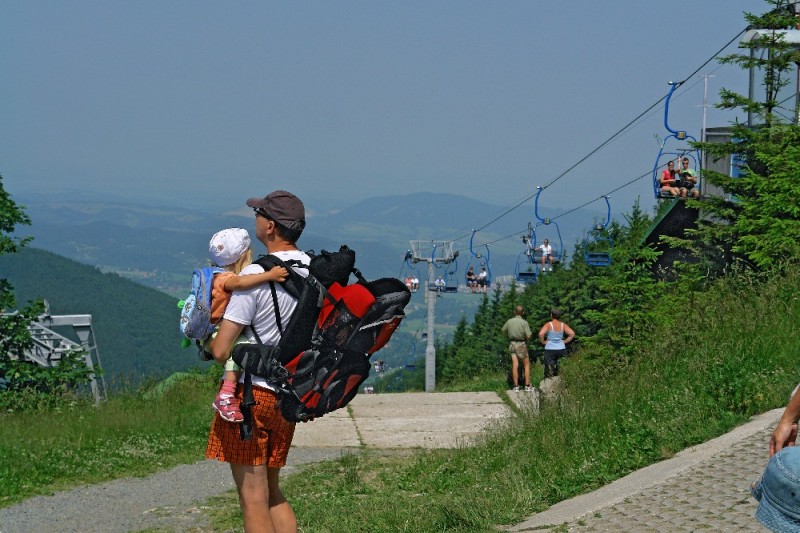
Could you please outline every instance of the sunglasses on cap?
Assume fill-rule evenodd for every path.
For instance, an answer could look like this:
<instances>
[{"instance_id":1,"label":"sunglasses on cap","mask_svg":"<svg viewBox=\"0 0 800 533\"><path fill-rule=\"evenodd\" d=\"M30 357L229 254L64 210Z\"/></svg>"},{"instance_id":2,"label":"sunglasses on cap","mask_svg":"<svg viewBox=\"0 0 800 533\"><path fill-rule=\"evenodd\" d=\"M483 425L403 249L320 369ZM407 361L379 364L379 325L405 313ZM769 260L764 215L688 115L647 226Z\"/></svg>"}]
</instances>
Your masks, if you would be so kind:
<instances>
[{"instance_id":1,"label":"sunglasses on cap","mask_svg":"<svg viewBox=\"0 0 800 533\"><path fill-rule=\"evenodd\" d=\"M255 207L257 208L253 208L253 210L256 216L260 216L268 220L273 220L271 216L262 208L261 208Z\"/></svg>"}]
</instances>

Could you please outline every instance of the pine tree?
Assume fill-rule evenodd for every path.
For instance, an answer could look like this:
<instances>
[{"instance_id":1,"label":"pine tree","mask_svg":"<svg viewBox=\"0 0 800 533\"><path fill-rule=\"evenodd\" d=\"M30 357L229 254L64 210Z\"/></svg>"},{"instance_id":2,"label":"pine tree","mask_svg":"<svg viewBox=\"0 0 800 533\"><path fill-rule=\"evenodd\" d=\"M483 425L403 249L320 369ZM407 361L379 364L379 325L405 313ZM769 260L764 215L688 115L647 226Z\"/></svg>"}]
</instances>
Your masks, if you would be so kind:
<instances>
[{"instance_id":1,"label":"pine tree","mask_svg":"<svg viewBox=\"0 0 800 533\"><path fill-rule=\"evenodd\" d=\"M0 279L0 366L0 410L21 410L56 405L61 399L72 395L75 388L87 383L90 372L84 363L80 351L63 355L58 365L51 367L41 367L24 359L21 355L31 348L33 343L28 327L45 310L41 302L35 302L18 308L12 286L7 279ZM4 188L0 177L0 254L16 253L32 239L27 237L20 238L13 235L18 226L31 224L22 206L17 205Z\"/></svg>"},{"instance_id":2,"label":"pine tree","mask_svg":"<svg viewBox=\"0 0 800 533\"><path fill-rule=\"evenodd\" d=\"M40 307L36 305L28 306L15 313L17 305L12 286L7 279L1 278L0 283L0 312L5 313L0 315L0 377L4 376L5 363L9 361L12 355L16 355L29 348L32 342L28 330L28 326L32 320L40 311ZM17 205L4 188L2 182L2 176L0 176L0 254L15 253L29 242L31 238L19 238L12 235L19 225L29 225L30 221L23 208Z\"/></svg>"},{"instance_id":3,"label":"pine tree","mask_svg":"<svg viewBox=\"0 0 800 533\"><path fill-rule=\"evenodd\" d=\"M800 52L785 42L786 30L797 26L798 20L786 0L767 0L773 9L762 15L745 14L749 27L757 30L761 38L742 44L755 52L729 55L721 59L722 63L738 65L744 69L755 69L761 76L764 91L762 97L752 99L727 89L721 90L719 108L745 111L753 118L753 123L733 122L731 141L722 144L698 143L699 147L715 159L735 157L742 165L740 176L735 178L717 172L703 171L704 179L722 189L726 194L706 199L702 207L713 216L702 219L697 230L689 232L694 241L693 246L708 262L705 267L718 272L732 264L743 263L748 266L763 269L779 268L788 261L796 260L800 252L800 125L791 122L798 114L798 110L785 107L788 101L796 102L795 95L780 101L781 89L792 83L796 68L800 68Z\"/></svg>"}]
</instances>

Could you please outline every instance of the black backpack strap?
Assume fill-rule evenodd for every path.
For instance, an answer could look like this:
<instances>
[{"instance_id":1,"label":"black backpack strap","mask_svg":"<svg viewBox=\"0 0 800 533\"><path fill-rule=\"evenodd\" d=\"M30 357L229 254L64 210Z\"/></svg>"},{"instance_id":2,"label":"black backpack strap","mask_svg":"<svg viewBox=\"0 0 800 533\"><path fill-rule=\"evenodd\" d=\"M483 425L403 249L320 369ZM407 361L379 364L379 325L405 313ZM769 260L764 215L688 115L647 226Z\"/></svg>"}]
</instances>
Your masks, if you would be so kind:
<instances>
[{"instance_id":1,"label":"black backpack strap","mask_svg":"<svg viewBox=\"0 0 800 533\"><path fill-rule=\"evenodd\" d=\"M252 377L249 371L245 371L243 386L243 397L240 406L240 412L242 413L243 419L240 425L240 440L252 440L252 435L253 421L251 408L256 405L253 393L252 381Z\"/></svg>"},{"instance_id":2,"label":"black backpack strap","mask_svg":"<svg viewBox=\"0 0 800 533\"><path fill-rule=\"evenodd\" d=\"M241 440L251 440L253 427L252 411L252 407L256 405L253 393L252 376L249 370L245 369L243 388L243 397L240 406L240 410L243 416L243 420L240 426L240 436ZM281 324L280 312L277 300L277 295L274 282L270 281L269 283L273 301L276 322L280 335L284 332ZM258 344L264 346L254 327L250 324L250 328Z\"/></svg>"},{"instance_id":3,"label":"black backpack strap","mask_svg":"<svg viewBox=\"0 0 800 533\"><path fill-rule=\"evenodd\" d=\"M283 330L280 313L278 302L276 289L275 284L272 280L269 283L273 301L274 311L275 318L279 333L282 337Z\"/></svg>"},{"instance_id":4,"label":"black backpack strap","mask_svg":"<svg viewBox=\"0 0 800 533\"><path fill-rule=\"evenodd\" d=\"M301 267L308 270L308 266L299 261L294 259L285 261L272 254L258 257L254 262L263 268L265 272L276 266L280 266L286 269L288 273L288 277L282 285L285 291L296 299L298 299L302 290L303 277L295 271L293 267Z\"/></svg>"},{"instance_id":5,"label":"black backpack strap","mask_svg":"<svg viewBox=\"0 0 800 533\"><path fill-rule=\"evenodd\" d=\"M251 408L256 405L253 393L252 376L249 370L245 368L244 372L243 391L242 400L240 404L240 410L243 416L242 422L240 425L240 436L241 440L252 440L252 435L253 421ZM258 344L263 345L254 328L250 324L250 328Z\"/></svg>"}]
</instances>

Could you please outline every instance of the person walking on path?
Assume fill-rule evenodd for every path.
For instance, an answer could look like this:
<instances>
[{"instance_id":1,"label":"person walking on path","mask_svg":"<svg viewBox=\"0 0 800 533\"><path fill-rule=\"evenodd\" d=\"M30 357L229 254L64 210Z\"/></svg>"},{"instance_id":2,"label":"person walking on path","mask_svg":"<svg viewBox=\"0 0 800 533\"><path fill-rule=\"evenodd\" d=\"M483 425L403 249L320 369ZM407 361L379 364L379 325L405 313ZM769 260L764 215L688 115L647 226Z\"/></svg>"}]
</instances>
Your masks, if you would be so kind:
<instances>
[{"instance_id":1,"label":"person walking on path","mask_svg":"<svg viewBox=\"0 0 800 533\"><path fill-rule=\"evenodd\" d=\"M279 485L279 470L285 465L296 425L285 420L277 403L277 391L261 376L252 375L252 382L256 405L252 408L253 434L251 440L241 440L239 425L224 422L217 413L212 423L205 457L229 463L239 496L245 532L297 532L297 522L292 508L281 492ZM233 292L215 338L211 342L210 349L214 359L223 364L229 358L234 341L243 333L255 341L254 330L265 345L277 345L281 334L274 315L276 306L284 323L288 322L298 303L280 284L275 284L274 302L270 286L264 284L245 290ZM255 210L255 237L266 246L268 252L287 262L293 260L307 266L311 258L294 245L305 227L305 213L303 203L294 195L285 191L275 191L263 198L250 198L246 204ZM242 271L243 275L263 272L263 267L253 263ZM302 276L308 276L308 268L292 267ZM242 401L242 376L235 397Z\"/></svg>"},{"instance_id":2,"label":"person walking on path","mask_svg":"<svg viewBox=\"0 0 800 533\"><path fill-rule=\"evenodd\" d=\"M544 347L544 378L546 379L558 376L559 372L559 360L566 355L566 344L572 341L575 335L573 330L565 323L560 320L562 314L560 310L556 309L551 309L550 314L551 320L543 325L538 334L540 342Z\"/></svg>"},{"instance_id":3,"label":"person walking on path","mask_svg":"<svg viewBox=\"0 0 800 533\"><path fill-rule=\"evenodd\" d=\"M529 392L533 390L531 386L530 377L530 360L527 347L527 342L532 338L532 333L529 325L524 318L524 309L521 305L517 305L515 309L515 316L505 322L502 328L502 333L509 338L509 349L512 361L512 368L513 392L519 392L519 373L518 368L519 362L522 362L524 370L525 390Z\"/></svg>"}]
</instances>

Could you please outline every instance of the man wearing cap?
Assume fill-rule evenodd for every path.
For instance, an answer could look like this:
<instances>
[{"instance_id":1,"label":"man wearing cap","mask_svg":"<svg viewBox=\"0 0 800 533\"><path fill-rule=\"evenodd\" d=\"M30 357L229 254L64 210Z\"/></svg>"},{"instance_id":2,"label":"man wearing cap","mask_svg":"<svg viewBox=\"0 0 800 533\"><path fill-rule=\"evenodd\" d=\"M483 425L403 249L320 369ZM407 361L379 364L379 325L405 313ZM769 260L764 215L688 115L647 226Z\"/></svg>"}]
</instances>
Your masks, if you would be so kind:
<instances>
[{"instance_id":1,"label":"man wearing cap","mask_svg":"<svg viewBox=\"0 0 800 533\"><path fill-rule=\"evenodd\" d=\"M290 505L279 488L279 470L285 465L292 439L295 425L284 419L278 406L276 390L261 376L253 375L252 382L256 405L252 408L253 436L251 440L241 440L238 425L226 423L217 415L212 423L205 457L230 463L232 474L238 490L245 531L270 531L291 532L297 530L296 518ZM275 315L275 302L278 306L281 323L285 326L294 311L297 301L279 285L275 283L276 299L274 304L270 285L262 285L233 293L210 349L215 359L220 362L228 360L234 342L241 333L254 340L253 328L266 346L276 345L281 337ZM308 266L311 258L295 246L305 226L304 204L294 195L286 191L274 191L265 197L248 199L247 205L255 211L255 237L266 246L268 252L287 262L296 261ZM253 264L241 271L243 275L263 272L261 265ZM299 274L307 276L307 269L294 267ZM242 389L241 385L235 393L241 402Z\"/></svg>"}]
</instances>

